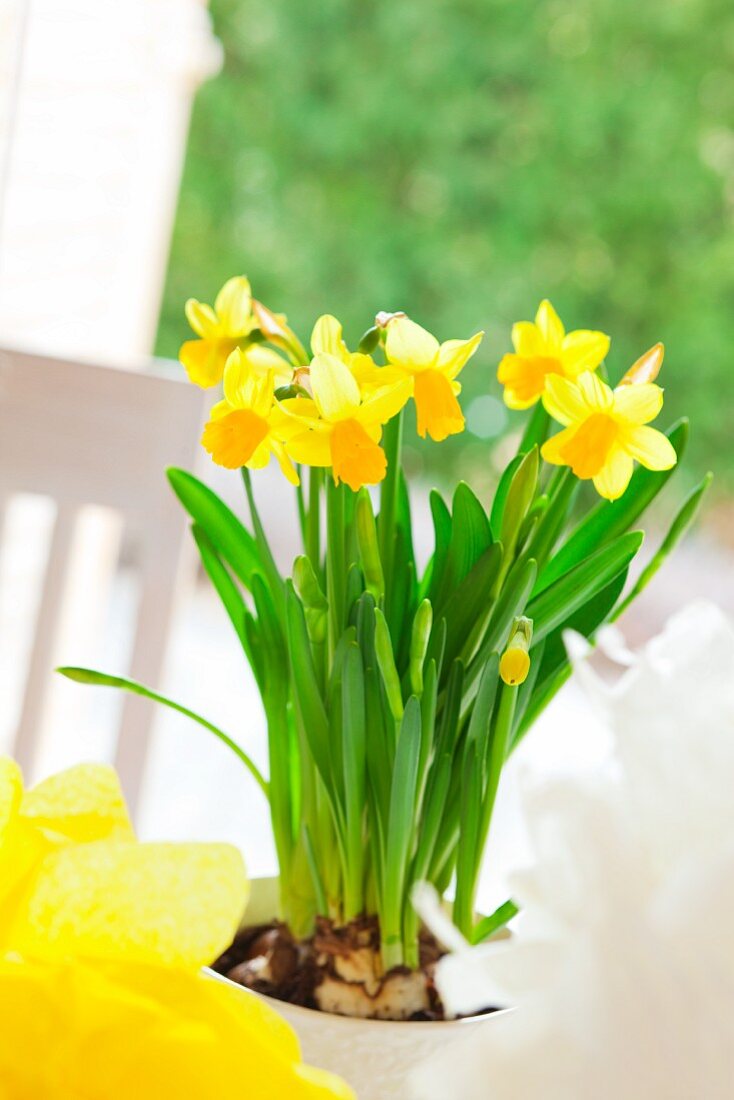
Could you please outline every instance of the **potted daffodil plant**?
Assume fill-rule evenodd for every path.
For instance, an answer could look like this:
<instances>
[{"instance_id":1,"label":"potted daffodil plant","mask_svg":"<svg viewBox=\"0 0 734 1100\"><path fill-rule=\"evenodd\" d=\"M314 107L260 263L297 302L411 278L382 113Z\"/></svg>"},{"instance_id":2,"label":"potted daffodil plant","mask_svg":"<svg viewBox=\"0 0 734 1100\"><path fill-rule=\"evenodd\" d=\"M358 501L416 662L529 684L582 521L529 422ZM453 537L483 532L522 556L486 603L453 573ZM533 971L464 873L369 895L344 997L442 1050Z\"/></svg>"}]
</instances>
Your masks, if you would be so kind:
<instances>
[{"instance_id":1,"label":"potted daffodil plant","mask_svg":"<svg viewBox=\"0 0 734 1100\"><path fill-rule=\"evenodd\" d=\"M240 475L249 515L246 523L188 471L169 469L170 484L191 518L201 561L225 609L261 693L268 728L270 769L263 775L244 746L204 719L139 683L83 669L62 669L73 679L127 689L178 709L228 744L269 803L279 867L277 913L241 934L220 962L220 970L246 985L296 1004L344 1015L405 1020L442 1018L431 970L441 950L421 925L410 899L415 882L426 881L450 901L454 922L472 944L496 934L517 911L511 899L489 915L476 916L477 883L504 764L570 674L561 632L570 627L589 639L638 595L692 520L707 483L695 487L630 591L627 573L643 542L642 517L671 475L686 446L687 422L677 422L665 433L650 425L661 413L663 346L658 343L612 383L605 366L610 340L601 331L566 331L550 302L542 301L534 321L517 323L497 374L508 408L518 410L518 448L487 501L461 481L450 496L430 493L435 549L425 570L415 561L410 485L400 463L406 412L412 404L417 434L438 444L465 429L460 400L462 371L480 369L483 333L442 342L404 313L381 313L352 346L333 315L316 320L307 350L284 318L253 298L246 277L227 281L213 307L191 299L185 309L196 338L182 345L181 359L194 385L223 388L201 439L214 462ZM302 547L288 577L279 573L256 502L252 483L273 458L292 485Z\"/></svg>"}]
</instances>

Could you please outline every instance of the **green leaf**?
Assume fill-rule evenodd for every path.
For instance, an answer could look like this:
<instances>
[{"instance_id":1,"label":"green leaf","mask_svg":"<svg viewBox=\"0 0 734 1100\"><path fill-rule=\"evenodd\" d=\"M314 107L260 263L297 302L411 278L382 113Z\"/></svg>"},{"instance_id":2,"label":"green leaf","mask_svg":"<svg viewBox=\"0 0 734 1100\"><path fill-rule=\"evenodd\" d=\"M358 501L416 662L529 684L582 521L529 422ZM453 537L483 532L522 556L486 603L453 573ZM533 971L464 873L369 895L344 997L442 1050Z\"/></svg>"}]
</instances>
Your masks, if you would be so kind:
<instances>
[{"instance_id":1,"label":"green leaf","mask_svg":"<svg viewBox=\"0 0 734 1100\"><path fill-rule=\"evenodd\" d=\"M534 622L533 636L536 643L549 634L586 603L591 597L604 588L620 573L626 568L641 546L644 536L642 532L630 532L615 539L612 543L593 553L530 601L525 612Z\"/></svg>"},{"instance_id":2,"label":"green leaf","mask_svg":"<svg viewBox=\"0 0 734 1100\"><path fill-rule=\"evenodd\" d=\"M455 590L483 554L492 543L492 538L489 521L483 507L473 492L465 483L461 482L457 487L453 500L451 538L440 581L435 587L432 603L439 617L445 604L453 600Z\"/></svg>"},{"instance_id":3,"label":"green leaf","mask_svg":"<svg viewBox=\"0 0 734 1100\"><path fill-rule=\"evenodd\" d=\"M434 489L430 494L429 499L434 529L434 553L421 586L421 595L428 595L435 607L435 595L441 584L443 573L451 539L452 521L450 510L438 491Z\"/></svg>"},{"instance_id":4,"label":"green leaf","mask_svg":"<svg viewBox=\"0 0 734 1100\"><path fill-rule=\"evenodd\" d=\"M523 455L509 483L501 520L499 539L503 546L505 554L509 559L513 556L520 528L533 502L537 487L539 464L539 453L537 447L533 447L527 454Z\"/></svg>"},{"instance_id":5,"label":"green leaf","mask_svg":"<svg viewBox=\"0 0 734 1100\"><path fill-rule=\"evenodd\" d=\"M499 678L499 654L495 652L491 654L482 671L476 697L471 709L466 741L467 749L472 745L476 745L477 751L477 759L483 766L486 758L486 751L489 743L491 719L497 693Z\"/></svg>"},{"instance_id":6,"label":"green leaf","mask_svg":"<svg viewBox=\"0 0 734 1100\"><path fill-rule=\"evenodd\" d=\"M400 933L400 919L405 895L406 875L409 857L415 834L414 820L421 741L421 715L418 700L412 695L406 705L398 739L392 782L388 829L386 840L387 857L385 868L385 906L392 916L392 920L388 925L386 944L391 943L391 937Z\"/></svg>"},{"instance_id":7,"label":"green leaf","mask_svg":"<svg viewBox=\"0 0 734 1100\"><path fill-rule=\"evenodd\" d=\"M546 439L550 423L550 417L540 401L538 401L527 424L518 449L520 454L528 453L535 446L539 447Z\"/></svg>"},{"instance_id":8,"label":"green leaf","mask_svg":"<svg viewBox=\"0 0 734 1100\"><path fill-rule=\"evenodd\" d=\"M202 527L195 523L192 526L192 533L198 548L203 565L216 591L235 630L253 671L257 678L258 670L253 658L247 626L248 618L255 625L239 589L217 553L213 544Z\"/></svg>"},{"instance_id":9,"label":"green leaf","mask_svg":"<svg viewBox=\"0 0 734 1100\"><path fill-rule=\"evenodd\" d=\"M391 711L396 721L400 721L403 716L403 704L400 680L395 663L392 643L388 626L384 616L379 608L375 608L374 614L375 620L375 650L378 665L382 678Z\"/></svg>"},{"instance_id":10,"label":"green leaf","mask_svg":"<svg viewBox=\"0 0 734 1100\"><path fill-rule=\"evenodd\" d=\"M64 666L55 670L68 679L83 684L116 688L151 700L178 712L200 725L231 749L250 772L267 798L269 798L268 784L255 763L243 749L228 735L204 718L183 705L179 704L133 680L103 673L87 668Z\"/></svg>"},{"instance_id":11,"label":"green leaf","mask_svg":"<svg viewBox=\"0 0 734 1100\"><path fill-rule=\"evenodd\" d=\"M491 914L478 922L472 932L470 939L472 944L476 945L485 941L505 927L520 911L518 906L512 899L508 899Z\"/></svg>"},{"instance_id":12,"label":"green leaf","mask_svg":"<svg viewBox=\"0 0 734 1100\"><path fill-rule=\"evenodd\" d=\"M629 529L646 509L672 476L676 468L657 472L638 467L634 473L629 486L623 497L616 501L600 501L583 519L564 543L544 567L538 579L535 594L542 592L561 576L611 540ZM678 455L679 462L685 450L689 433L687 420L680 420L666 433Z\"/></svg>"},{"instance_id":13,"label":"green leaf","mask_svg":"<svg viewBox=\"0 0 734 1100\"><path fill-rule=\"evenodd\" d=\"M686 499L674 519L661 545L649 563L643 570L629 594L616 610L613 619L618 618L623 612L641 593L647 586L670 554L683 537L695 519L714 475L710 471Z\"/></svg>"},{"instance_id":14,"label":"green leaf","mask_svg":"<svg viewBox=\"0 0 734 1100\"><path fill-rule=\"evenodd\" d=\"M494 495L490 517L490 525L492 532L498 532L501 528L505 506L511 483L517 470L521 464L525 455L518 453L513 458L502 473Z\"/></svg>"},{"instance_id":15,"label":"green leaf","mask_svg":"<svg viewBox=\"0 0 734 1100\"><path fill-rule=\"evenodd\" d=\"M494 651L500 651L506 639L514 618L523 613L535 580L537 568L534 559L527 560L520 556L513 566L501 589L499 596L492 609L488 625L478 653L469 666L465 686L465 697L461 713L465 714L476 693L476 685L486 663Z\"/></svg>"},{"instance_id":16,"label":"green leaf","mask_svg":"<svg viewBox=\"0 0 734 1100\"><path fill-rule=\"evenodd\" d=\"M286 614L289 654L294 698L301 725L315 763L328 790L333 790L329 737L329 724L323 700L319 689L308 636L303 608L290 581L286 585Z\"/></svg>"},{"instance_id":17,"label":"green leaf","mask_svg":"<svg viewBox=\"0 0 734 1100\"><path fill-rule=\"evenodd\" d=\"M346 845L347 863L345 869L347 879L345 905L345 920L359 915L363 909L364 846L363 827L366 799L366 739L364 675L361 652L355 641L347 646L343 669L342 696L342 751L345 800Z\"/></svg>"},{"instance_id":18,"label":"green leaf","mask_svg":"<svg viewBox=\"0 0 734 1100\"><path fill-rule=\"evenodd\" d=\"M263 570L255 539L234 514L213 491L188 472L175 468L169 468L167 475L174 492L197 525L203 530L218 553L247 588L251 588L253 573Z\"/></svg>"},{"instance_id":19,"label":"green leaf","mask_svg":"<svg viewBox=\"0 0 734 1100\"><path fill-rule=\"evenodd\" d=\"M487 548L469 572L454 590L444 610L446 625L445 658L447 664L451 663L456 656L465 654L470 659L491 613L491 592L502 561L502 547L495 542ZM436 656L436 642L429 651L431 656Z\"/></svg>"}]
</instances>

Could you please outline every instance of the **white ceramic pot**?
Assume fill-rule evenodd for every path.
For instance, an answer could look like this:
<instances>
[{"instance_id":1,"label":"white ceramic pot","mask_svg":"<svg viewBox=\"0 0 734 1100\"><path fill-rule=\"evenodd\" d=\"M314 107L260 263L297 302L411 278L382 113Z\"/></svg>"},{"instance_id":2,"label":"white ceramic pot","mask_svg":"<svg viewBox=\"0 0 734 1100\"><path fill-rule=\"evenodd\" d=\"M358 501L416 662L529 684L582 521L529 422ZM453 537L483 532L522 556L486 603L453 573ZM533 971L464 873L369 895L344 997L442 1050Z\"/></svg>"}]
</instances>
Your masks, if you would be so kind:
<instances>
[{"instance_id":1,"label":"white ceramic pot","mask_svg":"<svg viewBox=\"0 0 734 1100\"><path fill-rule=\"evenodd\" d=\"M445 1022L400 1022L352 1019L292 1005L269 998L263 998L291 1024L299 1037L305 1062L338 1074L352 1086L359 1100L407 1100L411 1094L409 1080L410 1072L427 1057L465 1036L470 1029L490 1026L492 1021L504 1012ZM248 924L268 923L277 912L277 878L254 880L246 918Z\"/></svg>"}]
</instances>

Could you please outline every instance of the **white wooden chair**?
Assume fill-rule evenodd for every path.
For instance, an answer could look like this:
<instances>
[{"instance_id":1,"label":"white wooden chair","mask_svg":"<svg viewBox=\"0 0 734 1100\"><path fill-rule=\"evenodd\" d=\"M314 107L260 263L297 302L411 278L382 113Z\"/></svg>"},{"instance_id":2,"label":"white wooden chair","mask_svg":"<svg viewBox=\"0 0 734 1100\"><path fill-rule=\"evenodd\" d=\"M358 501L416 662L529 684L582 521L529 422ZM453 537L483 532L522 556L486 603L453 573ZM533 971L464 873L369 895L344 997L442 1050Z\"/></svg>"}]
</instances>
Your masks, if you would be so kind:
<instances>
[{"instance_id":1,"label":"white wooden chair","mask_svg":"<svg viewBox=\"0 0 734 1100\"><path fill-rule=\"evenodd\" d=\"M192 466L205 410L202 392L158 369L149 373L51 359L0 348L0 539L3 507L14 494L36 494L52 498L57 507L18 724L11 750L30 776L34 772L44 707L53 678L52 665L69 657L56 651L55 638L65 610L71 546L82 508L94 504L117 513L133 546L141 584L128 675L154 684L160 680L179 573L186 525L184 514L166 482L165 469L168 465ZM121 711L115 758L132 810L137 802L146 758L153 708L141 699L127 696ZM0 664L9 645L11 639L0 639Z\"/></svg>"}]
</instances>

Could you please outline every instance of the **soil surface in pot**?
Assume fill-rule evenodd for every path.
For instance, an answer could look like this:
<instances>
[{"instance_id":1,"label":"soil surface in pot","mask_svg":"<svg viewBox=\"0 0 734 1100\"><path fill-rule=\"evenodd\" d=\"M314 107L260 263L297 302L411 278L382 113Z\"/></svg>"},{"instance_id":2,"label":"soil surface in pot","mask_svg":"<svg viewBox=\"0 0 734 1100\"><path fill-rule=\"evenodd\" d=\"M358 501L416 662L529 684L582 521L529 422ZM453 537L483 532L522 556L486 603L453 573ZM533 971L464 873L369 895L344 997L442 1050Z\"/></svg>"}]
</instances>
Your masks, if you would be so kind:
<instances>
[{"instance_id":1,"label":"soil surface in pot","mask_svg":"<svg viewBox=\"0 0 734 1100\"><path fill-rule=\"evenodd\" d=\"M375 918L361 918L345 926L336 926L327 918L318 918L315 934L307 940L296 940L286 925L278 922L243 929L230 947L213 965L213 969L232 980L255 991L295 1005L358 1018L435 1021L446 1019L433 979L434 966L444 952L432 935L424 930L420 938L420 968L414 971L404 967L397 967L383 974L380 969L379 932Z\"/></svg>"}]
</instances>

